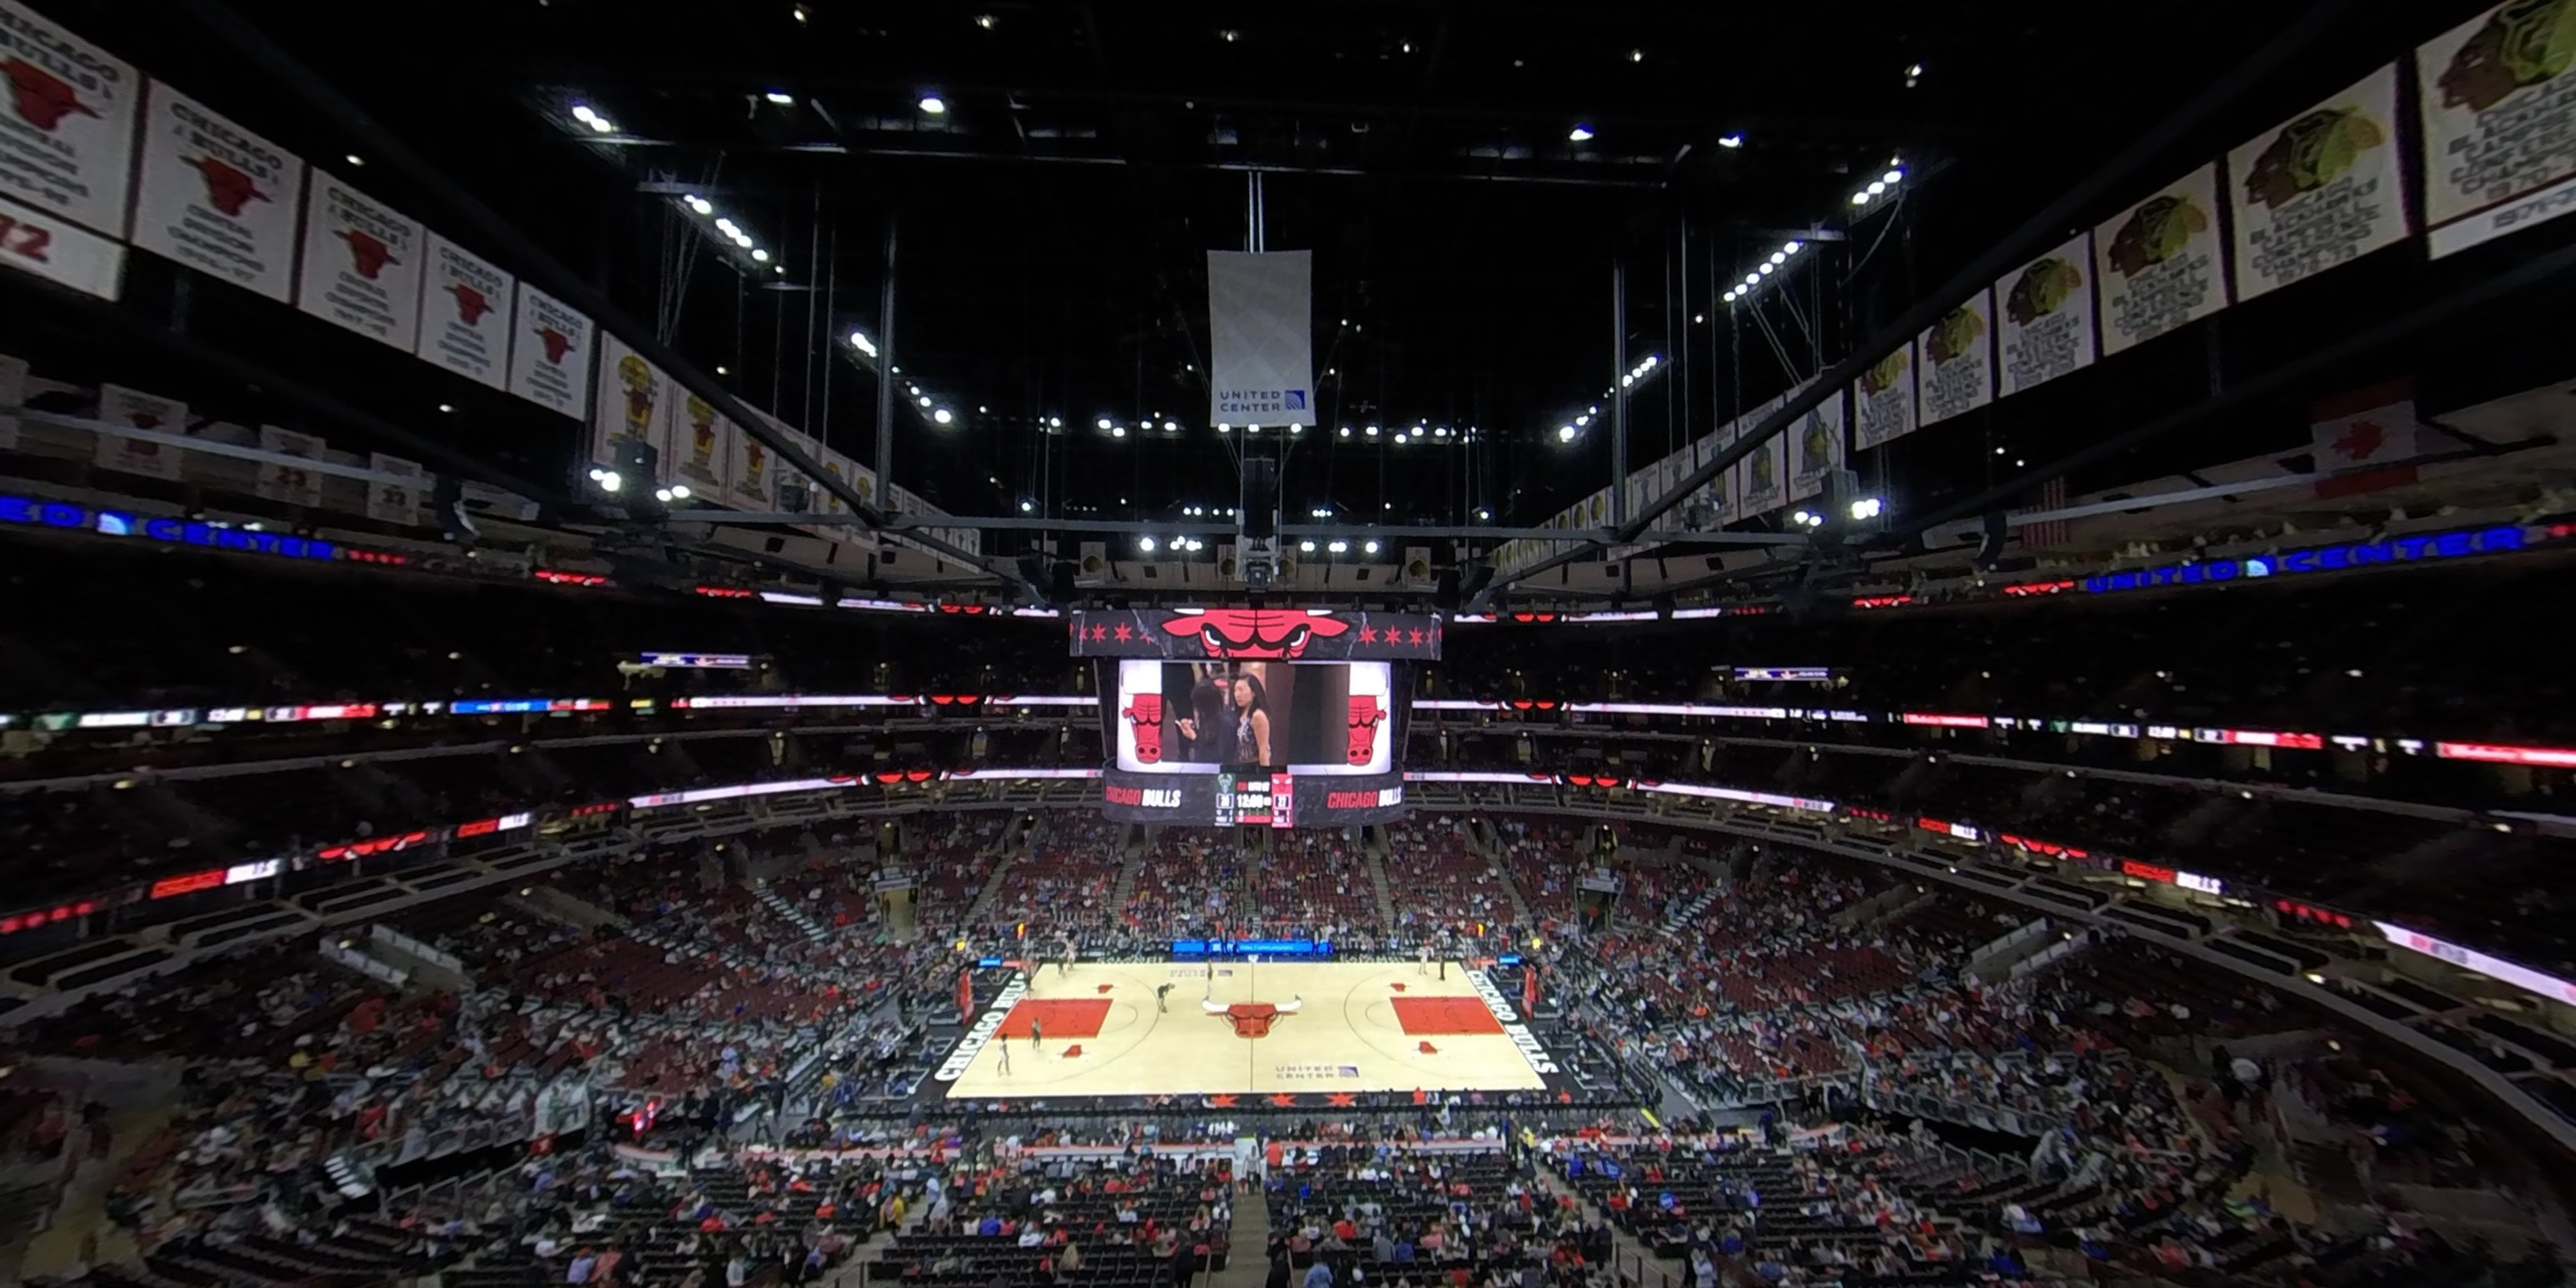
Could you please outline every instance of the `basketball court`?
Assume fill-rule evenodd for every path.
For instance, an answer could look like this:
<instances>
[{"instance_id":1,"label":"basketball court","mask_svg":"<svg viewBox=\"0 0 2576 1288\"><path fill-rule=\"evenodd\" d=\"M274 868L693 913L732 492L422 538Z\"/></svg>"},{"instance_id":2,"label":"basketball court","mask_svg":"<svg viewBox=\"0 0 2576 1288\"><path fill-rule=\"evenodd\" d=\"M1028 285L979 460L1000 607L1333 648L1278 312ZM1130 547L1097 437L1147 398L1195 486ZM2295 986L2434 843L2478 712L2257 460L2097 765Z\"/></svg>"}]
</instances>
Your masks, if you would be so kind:
<instances>
[{"instance_id":1,"label":"basketball court","mask_svg":"<svg viewBox=\"0 0 2576 1288\"><path fill-rule=\"evenodd\" d=\"M947 1092L950 1098L1541 1089L1547 1083L1472 986L1465 967L1452 960L1444 980L1412 963L1079 963L1066 975L1051 964L1021 979L1026 990ZM1003 1045L1008 1044L1010 1073L1000 1072ZM1172 985L1158 1012L1156 988ZM1032 1049L1032 1025L1043 1039Z\"/></svg>"}]
</instances>

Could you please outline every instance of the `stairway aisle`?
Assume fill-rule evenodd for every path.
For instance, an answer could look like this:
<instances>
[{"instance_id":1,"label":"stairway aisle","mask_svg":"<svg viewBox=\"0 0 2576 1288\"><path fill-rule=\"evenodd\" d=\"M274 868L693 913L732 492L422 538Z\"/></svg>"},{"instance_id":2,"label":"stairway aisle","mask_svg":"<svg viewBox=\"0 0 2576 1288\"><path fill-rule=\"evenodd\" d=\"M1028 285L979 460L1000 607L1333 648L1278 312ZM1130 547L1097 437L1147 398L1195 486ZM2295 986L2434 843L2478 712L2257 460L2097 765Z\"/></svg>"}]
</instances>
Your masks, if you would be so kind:
<instances>
[{"instance_id":1,"label":"stairway aisle","mask_svg":"<svg viewBox=\"0 0 2576 1288\"><path fill-rule=\"evenodd\" d=\"M1363 830L1359 846L1370 882L1381 926L1390 932L1400 929L1390 892L1388 878L1384 868L1382 847L1371 847L1367 840L1367 831Z\"/></svg>"},{"instance_id":2,"label":"stairway aisle","mask_svg":"<svg viewBox=\"0 0 2576 1288\"><path fill-rule=\"evenodd\" d=\"M1216 1272L1205 1280L1205 1288L1261 1288L1267 1273L1266 1251L1270 1228L1266 1202L1257 1186L1251 1194L1234 1196L1233 1222L1230 1227L1226 1269Z\"/></svg>"}]
</instances>

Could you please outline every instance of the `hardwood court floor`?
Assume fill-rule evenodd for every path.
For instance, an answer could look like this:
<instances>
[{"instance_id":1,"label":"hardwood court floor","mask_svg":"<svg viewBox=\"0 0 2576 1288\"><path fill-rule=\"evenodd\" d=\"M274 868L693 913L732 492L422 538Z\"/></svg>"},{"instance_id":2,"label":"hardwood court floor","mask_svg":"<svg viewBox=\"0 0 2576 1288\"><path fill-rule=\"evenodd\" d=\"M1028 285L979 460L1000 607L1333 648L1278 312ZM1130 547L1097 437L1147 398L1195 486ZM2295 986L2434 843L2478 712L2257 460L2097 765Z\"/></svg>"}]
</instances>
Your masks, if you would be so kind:
<instances>
[{"instance_id":1,"label":"hardwood court floor","mask_svg":"<svg viewBox=\"0 0 2576 1288\"><path fill-rule=\"evenodd\" d=\"M1066 975L1050 964L1025 980L1028 990L1003 1023L1012 1071L999 1072L1001 1038L987 1043L947 1092L950 1097L982 1097L1539 1089L1546 1084L1471 988L1464 966L1452 960L1445 981L1402 963L1079 963ZM1276 1015L1263 1037L1239 1037L1234 1019L1205 1011L1203 1003L1286 1005L1303 998L1294 1013ZM1157 1011L1155 989L1168 981L1167 1010ZM1032 1051L1027 1035L1034 1021L1044 1044Z\"/></svg>"}]
</instances>

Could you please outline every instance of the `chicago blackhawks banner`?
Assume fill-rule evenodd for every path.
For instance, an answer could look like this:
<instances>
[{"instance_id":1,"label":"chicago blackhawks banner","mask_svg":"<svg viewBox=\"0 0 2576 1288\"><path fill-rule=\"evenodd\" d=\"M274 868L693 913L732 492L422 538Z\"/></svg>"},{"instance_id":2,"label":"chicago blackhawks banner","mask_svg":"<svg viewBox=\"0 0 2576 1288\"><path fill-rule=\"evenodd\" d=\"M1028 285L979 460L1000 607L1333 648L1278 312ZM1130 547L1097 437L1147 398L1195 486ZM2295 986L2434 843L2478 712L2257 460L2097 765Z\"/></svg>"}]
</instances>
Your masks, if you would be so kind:
<instances>
[{"instance_id":1,"label":"chicago blackhawks banner","mask_svg":"<svg viewBox=\"0 0 2576 1288\"><path fill-rule=\"evenodd\" d=\"M2216 165L2199 169L2097 228L2094 238L2103 354L2115 354L2213 314L2227 304L2220 238Z\"/></svg>"},{"instance_id":2,"label":"chicago blackhawks banner","mask_svg":"<svg viewBox=\"0 0 2576 1288\"><path fill-rule=\"evenodd\" d=\"M1434 615L1274 608L1185 608L1173 609L1076 610L1069 620L1073 656L1311 661L1386 660L1435 660L1440 656L1441 622Z\"/></svg>"},{"instance_id":3,"label":"chicago blackhawks banner","mask_svg":"<svg viewBox=\"0 0 2576 1288\"><path fill-rule=\"evenodd\" d=\"M2002 302L1997 327L2000 395L2009 396L2091 365L2097 356L2091 276L2093 259L2088 233L2031 262L1996 285Z\"/></svg>"},{"instance_id":4,"label":"chicago blackhawks banner","mask_svg":"<svg viewBox=\"0 0 2576 1288\"><path fill-rule=\"evenodd\" d=\"M1311 251L1259 253L1210 251L1208 255L1209 303L1211 330L1211 422L1238 425L1316 425L1312 395Z\"/></svg>"},{"instance_id":5,"label":"chicago blackhawks banner","mask_svg":"<svg viewBox=\"0 0 2576 1288\"><path fill-rule=\"evenodd\" d=\"M2233 278L2238 301L2246 300L2401 241L2408 234L2395 127L2397 69L2393 65L2228 154L2228 175L2235 195Z\"/></svg>"},{"instance_id":6,"label":"chicago blackhawks banner","mask_svg":"<svg viewBox=\"0 0 2576 1288\"><path fill-rule=\"evenodd\" d=\"M2511 0L2417 48L2415 59L2421 104L2425 215L2432 256L2438 258L2576 211L2576 0Z\"/></svg>"}]
</instances>

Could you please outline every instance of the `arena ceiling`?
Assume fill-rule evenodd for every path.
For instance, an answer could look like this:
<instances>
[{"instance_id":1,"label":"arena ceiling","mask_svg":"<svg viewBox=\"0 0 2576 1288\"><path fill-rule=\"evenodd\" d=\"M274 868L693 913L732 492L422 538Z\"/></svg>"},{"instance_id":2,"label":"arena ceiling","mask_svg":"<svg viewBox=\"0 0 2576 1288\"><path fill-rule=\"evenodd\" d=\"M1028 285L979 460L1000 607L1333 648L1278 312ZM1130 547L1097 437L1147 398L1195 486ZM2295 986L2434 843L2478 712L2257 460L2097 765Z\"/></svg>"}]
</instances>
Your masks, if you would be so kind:
<instances>
[{"instance_id":1,"label":"arena ceiling","mask_svg":"<svg viewBox=\"0 0 2576 1288\"><path fill-rule=\"evenodd\" d=\"M1375 523L1535 523L1612 477L1606 418L1567 444L1557 432L1615 379L1614 342L1664 361L1632 405L1629 462L1646 463L1839 358L2069 185L2109 164L2135 165L2129 196L2383 63L2479 5L2350 0L2297 42L2297 55L2162 154L2127 156L2131 143L2310 12L2306 5L2183 4L2134 33L2093 6L1927 2L1871 7L1488 0L1223 4L773 1L718 7L639 0L498 0L355 20L344 6L184 1L102 32L132 57L315 157L368 159L364 136L316 111L294 77L247 76L224 25L244 19L433 167L350 169L388 201L483 203L652 327L708 376L864 461L874 456L876 380L845 339L878 328L889 227L896 232L897 480L960 515L1019 513L1156 523L1232 504L1240 439L1207 423L1204 251L1242 246L1257 185L1270 249L1314 248L1321 427L1288 451L1283 508ZM2050 460L2107 424L2187 407L2235 374L2294 352L2302 334L2438 287L2417 257L2388 255L2200 343L2169 344L1993 416L1943 426L1877 452L1862 469L1901 506L1922 510L2039 478ZM513 473L561 486L571 443L561 426L500 403L434 416L423 373L328 341L315 379ZM2294 398L2242 410L2095 467L2098 485L2305 440ZM1715 296L1788 236L1819 251L1765 309L1730 311ZM2508 326L2443 339L2478 360L2463 385L2507 387L2543 348ZM1855 220L1848 195L1892 163L1908 172L1900 192ZM766 260L717 238L688 195L747 230ZM916 382L955 418L938 426L912 405ZM227 330L226 302L198 301L198 327ZM1614 262L1626 268L1625 311L1612 312ZM2382 379L2385 362L2328 377ZM244 311L246 334L285 325Z\"/></svg>"}]
</instances>

